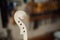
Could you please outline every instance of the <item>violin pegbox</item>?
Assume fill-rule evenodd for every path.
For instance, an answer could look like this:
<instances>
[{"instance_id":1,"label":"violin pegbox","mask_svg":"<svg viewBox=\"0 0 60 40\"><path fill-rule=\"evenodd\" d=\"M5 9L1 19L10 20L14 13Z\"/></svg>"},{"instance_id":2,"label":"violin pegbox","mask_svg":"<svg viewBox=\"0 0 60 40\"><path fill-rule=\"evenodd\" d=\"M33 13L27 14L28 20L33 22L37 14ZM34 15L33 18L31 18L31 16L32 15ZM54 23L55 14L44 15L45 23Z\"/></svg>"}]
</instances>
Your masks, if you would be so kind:
<instances>
[{"instance_id":1,"label":"violin pegbox","mask_svg":"<svg viewBox=\"0 0 60 40\"><path fill-rule=\"evenodd\" d=\"M22 20L24 20L24 16L27 14L23 11L19 11L21 10L17 11L16 12L14 16L14 19L20 30L20 34L23 34L24 36L24 40L27 40L27 31L26 26Z\"/></svg>"}]
</instances>

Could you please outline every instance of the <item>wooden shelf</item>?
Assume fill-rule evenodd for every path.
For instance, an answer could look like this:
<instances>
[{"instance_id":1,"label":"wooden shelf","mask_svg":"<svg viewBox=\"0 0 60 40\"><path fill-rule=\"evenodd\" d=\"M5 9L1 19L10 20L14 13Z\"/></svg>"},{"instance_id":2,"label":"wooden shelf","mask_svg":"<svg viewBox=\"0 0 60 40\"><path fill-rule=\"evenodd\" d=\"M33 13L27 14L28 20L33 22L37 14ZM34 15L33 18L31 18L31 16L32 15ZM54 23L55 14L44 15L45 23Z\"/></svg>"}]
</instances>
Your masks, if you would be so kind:
<instances>
[{"instance_id":1,"label":"wooden shelf","mask_svg":"<svg viewBox=\"0 0 60 40\"><path fill-rule=\"evenodd\" d=\"M40 36L29 39L27 40L54 40L54 38L53 33L50 33Z\"/></svg>"}]
</instances>

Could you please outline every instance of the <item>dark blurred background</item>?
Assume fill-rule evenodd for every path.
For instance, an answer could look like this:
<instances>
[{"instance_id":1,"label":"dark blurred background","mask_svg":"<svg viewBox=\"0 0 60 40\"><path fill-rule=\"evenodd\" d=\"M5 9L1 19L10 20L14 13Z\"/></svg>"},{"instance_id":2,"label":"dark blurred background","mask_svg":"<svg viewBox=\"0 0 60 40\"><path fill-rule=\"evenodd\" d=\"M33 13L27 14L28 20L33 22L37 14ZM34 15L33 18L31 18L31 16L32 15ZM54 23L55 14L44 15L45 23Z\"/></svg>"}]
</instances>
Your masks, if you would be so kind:
<instances>
[{"instance_id":1,"label":"dark blurred background","mask_svg":"<svg viewBox=\"0 0 60 40\"><path fill-rule=\"evenodd\" d=\"M14 20L14 15L17 10L24 10L28 16L29 16L29 21L27 21L23 22L28 26L26 26L28 31L28 40L60 40L60 0L0 0L0 40L23 40L23 38L19 33L19 29ZM27 17L24 19L27 19L28 20Z\"/></svg>"}]
</instances>

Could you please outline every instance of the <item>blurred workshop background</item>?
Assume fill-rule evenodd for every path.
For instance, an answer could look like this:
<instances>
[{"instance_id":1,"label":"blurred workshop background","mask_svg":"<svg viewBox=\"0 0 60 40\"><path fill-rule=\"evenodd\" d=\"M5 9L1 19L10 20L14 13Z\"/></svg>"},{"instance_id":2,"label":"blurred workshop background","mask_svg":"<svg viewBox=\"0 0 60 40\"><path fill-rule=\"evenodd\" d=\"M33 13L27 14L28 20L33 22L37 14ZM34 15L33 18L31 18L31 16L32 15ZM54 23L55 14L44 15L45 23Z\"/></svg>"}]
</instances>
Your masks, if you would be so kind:
<instances>
[{"instance_id":1,"label":"blurred workshop background","mask_svg":"<svg viewBox=\"0 0 60 40\"><path fill-rule=\"evenodd\" d=\"M26 13L29 17L28 19L26 16L24 20L23 20L26 25L28 32L27 30L28 34L28 40L60 40L60 0L0 0L0 40L23 40L23 36L19 34L19 29L17 25L14 20L14 15L17 10L22 10L26 12Z\"/></svg>"}]
</instances>

